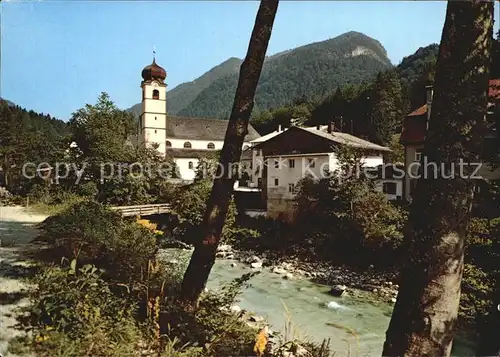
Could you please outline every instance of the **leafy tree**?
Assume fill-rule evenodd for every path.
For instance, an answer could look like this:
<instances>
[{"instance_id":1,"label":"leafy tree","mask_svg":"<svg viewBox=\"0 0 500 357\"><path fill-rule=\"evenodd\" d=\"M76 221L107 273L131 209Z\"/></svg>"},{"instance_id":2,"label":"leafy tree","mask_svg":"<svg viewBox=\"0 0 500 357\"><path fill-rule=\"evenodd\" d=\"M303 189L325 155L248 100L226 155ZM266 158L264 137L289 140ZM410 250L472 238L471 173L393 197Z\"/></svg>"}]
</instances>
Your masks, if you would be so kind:
<instances>
[{"instance_id":1,"label":"leafy tree","mask_svg":"<svg viewBox=\"0 0 500 357\"><path fill-rule=\"evenodd\" d=\"M234 180L229 171L231 164L239 162L244 138L246 134L251 112L253 108L255 92L260 76L278 5L278 0L272 1L262 1L258 10L253 31L250 40L247 56L241 67L240 76L223 148L221 154L219 167L217 171L218 177L214 183L204 216L203 229L203 235L197 243L184 277L182 288L182 295L184 300L193 302L197 300L206 283L215 260L216 251L220 238L230 203Z\"/></svg>"},{"instance_id":2,"label":"leafy tree","mask_svg":"<svg viewBox=\"0 0 500 357\"><path fill-rule=\"evenodd\" d=\"M468 162L478 162L482 138L480 134L485 124L493 18L493 2L448 2L436 71L435 91L429 129L423 152L429 162L434 162L441 166L443 177L419 179L410 211L409 224L405 237L405 248L408 260L403 270L398 297L387 332L383 352L383 356L450 356L453 334L458 312L464 256L464 243L473 194L474 183L457 175L445 180L444 175L450 176L451 167L461 160Z\"/></svg>"},{"instance_id":3,"label":"leafy tree","mask_svg":"<svg viewBox=\"0 0 500 357\"><path fill-rule=\"evenodd\" d=\"M321 239L314 242L318 251L330 252L330 259L342 256L351 263L363 263L368 264L373 261L375 250L380 255L381 248L388 248L392 252L399 246L402 237L401 231L405 216L402 210L391 204L383 194L375 191L372 181L365 176L362 161L363 152L343 147L337 151L337 158L339 167L330 177L315 181L310 178L303 179L300 183L296 201L302 213L298 225L304 223L306 236L315 236Z\"/></svg>"},{"instance_id":4,"label":"leafy tree","mask_svg":"<svg viewBox=\"0 0 500 357\"><path fill-rule=\"evenodd\" d=\"M128 139L134 131L134 120L131 114L118 109L106 93L101 93L95 105L87 105L76 112L70 122L73 137L78 146L72 151L73 160L78 163L78 167L84 168L84 175L76 186L75 190L79 191L79 184L91 181L97 186L98 192L97 199L101 202L123 205L132 204L143 204L156 201L160 197L165 200L171 189L165 182L175 172L175 166L171 158L166 158L155 149L140 145L135 148L128 144ZM74 176L67 181L76 182Z\"/></svg>"},{"instance_id":5,"label":"leafy tree","mask_svg":"<svg viewBox=\"0 0 500 357\"><path fill-rule=\"evenodd\" d=\"M130 152L125 144L129 135L133 133L134 121L131 114L118 109L112 101L107 93L101 93L95 105L86 104L85 107L78 110L74 113L69 123L73 134L73 138L78 146L79 158L90 165L89 171L93 176L94 179L100 179L101 165L109 163L126 162L130 157Z\"/></svg>"}]
</instances>

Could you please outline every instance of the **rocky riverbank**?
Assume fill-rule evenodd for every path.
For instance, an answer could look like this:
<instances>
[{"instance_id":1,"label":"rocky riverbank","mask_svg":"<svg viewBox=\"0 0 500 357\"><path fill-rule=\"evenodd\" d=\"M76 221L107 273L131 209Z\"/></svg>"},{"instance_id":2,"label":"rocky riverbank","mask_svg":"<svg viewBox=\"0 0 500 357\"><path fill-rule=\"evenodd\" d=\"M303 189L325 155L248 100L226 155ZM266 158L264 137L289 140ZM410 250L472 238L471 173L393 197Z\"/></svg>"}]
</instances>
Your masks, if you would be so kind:
<instances>
[{"instance_id":1,"label":"rocky riverbank","mask_svg":"<svg viewBox=\"0 0 500 357\"><path fill-rule=\"evenodd\" d=\"M332 287L330 293L335 296L358 295L359 291L370 292L376 297L388 303L395 303L399 287L397 284L397 274L385 272L383 273L375 271L372 266L366 271L355 271L346 267L338 266L334 266L325 262L307 262L294 258L283 258L278 260L271 258L264 254L258 255L254 252L240 251L233 249L230 245L224 244L218 247L217 254L217 258L221 259L236 260L232 265L241 264L245 264L249 265L254 269L268 269L274 273L280 275L285 279L305 278L319 284L328 285Z\"/></svg>"}]
</instances>

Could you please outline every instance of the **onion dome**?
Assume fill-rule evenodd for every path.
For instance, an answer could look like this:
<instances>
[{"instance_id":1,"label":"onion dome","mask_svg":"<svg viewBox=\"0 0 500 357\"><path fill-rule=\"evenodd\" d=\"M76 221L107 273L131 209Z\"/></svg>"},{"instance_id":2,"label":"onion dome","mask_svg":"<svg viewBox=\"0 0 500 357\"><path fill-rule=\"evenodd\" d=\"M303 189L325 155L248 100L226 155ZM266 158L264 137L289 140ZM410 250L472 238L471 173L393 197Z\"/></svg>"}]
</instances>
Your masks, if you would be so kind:
<instances>
[{"instance_id":1,"label":"onion dome","mask_svg":"<svg viewBox=\"0 0 500 357\"><path fill-rule=\"evenodd\" d=\"M156 64L154 57L153 60L152 64L145 67L142 71L142 77L144 81L149 81L156 80L160 82L161 83L163 83L166 78L166 72L163 68Z\"/></svg>"}]
</instances>

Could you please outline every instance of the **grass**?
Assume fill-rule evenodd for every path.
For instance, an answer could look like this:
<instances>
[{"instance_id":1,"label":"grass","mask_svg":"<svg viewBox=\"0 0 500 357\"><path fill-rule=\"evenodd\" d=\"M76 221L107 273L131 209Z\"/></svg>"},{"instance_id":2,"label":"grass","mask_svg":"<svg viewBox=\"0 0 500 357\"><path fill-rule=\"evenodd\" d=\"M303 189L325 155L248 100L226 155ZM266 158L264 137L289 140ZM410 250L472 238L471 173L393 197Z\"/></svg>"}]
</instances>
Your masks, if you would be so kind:
<instances>
[{"instance_id":1,"label":"grass","mask_svg":"<svg viewBox=\"0 0 500 357\"><path fill-rule=\"evenodd\" d=\"M70 199L58 204L49 204L41 202L36 202L38 203L31 204L27 201L25 202L25 206L27 210L33 213L40 214L49 215L49 216L57 214L67 209L77 203L84 201L86 198L75 196Z\"/></svg>"}]
</instances>

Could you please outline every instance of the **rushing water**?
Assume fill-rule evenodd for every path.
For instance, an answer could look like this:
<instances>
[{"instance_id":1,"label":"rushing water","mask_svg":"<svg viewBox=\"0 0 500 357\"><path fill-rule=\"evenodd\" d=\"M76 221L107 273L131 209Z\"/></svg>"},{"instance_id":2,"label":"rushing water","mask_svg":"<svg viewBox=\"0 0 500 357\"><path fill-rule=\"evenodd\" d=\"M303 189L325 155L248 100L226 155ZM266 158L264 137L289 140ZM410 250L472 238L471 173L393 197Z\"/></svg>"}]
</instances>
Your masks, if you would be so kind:
<instances>
[{"instance_id":1,"label":"rushing water","mask_svg":"<svg viewBox=\"0 0 500 357\"><path fill-rule=\"evenodd\" d=\"M304 279L297 278L288 280L264 268L250 280L250 286L243 290L239 298L238 306L257 315L265 317L273 330L283 332L289 320L296 337L303 339L309 338L318 342L324 339L330 339L330 346L337 356L344 356L350 350L350 356L381 356L382 348L393 307L372 298L371 294L361 293L359 297L349 296L338 298L330 295L328 286L316 284ZM231 266L232 261L222 260L217 260L211 272L208 284L208 289L215 289L228 282L244 274L255 270L242 263L237 263L235 267ZM455 339L453 355L457 356L474 355L470 345L464 341ZM180 257L178 251L175 256Z\"/></svg>"}]
</instances>

